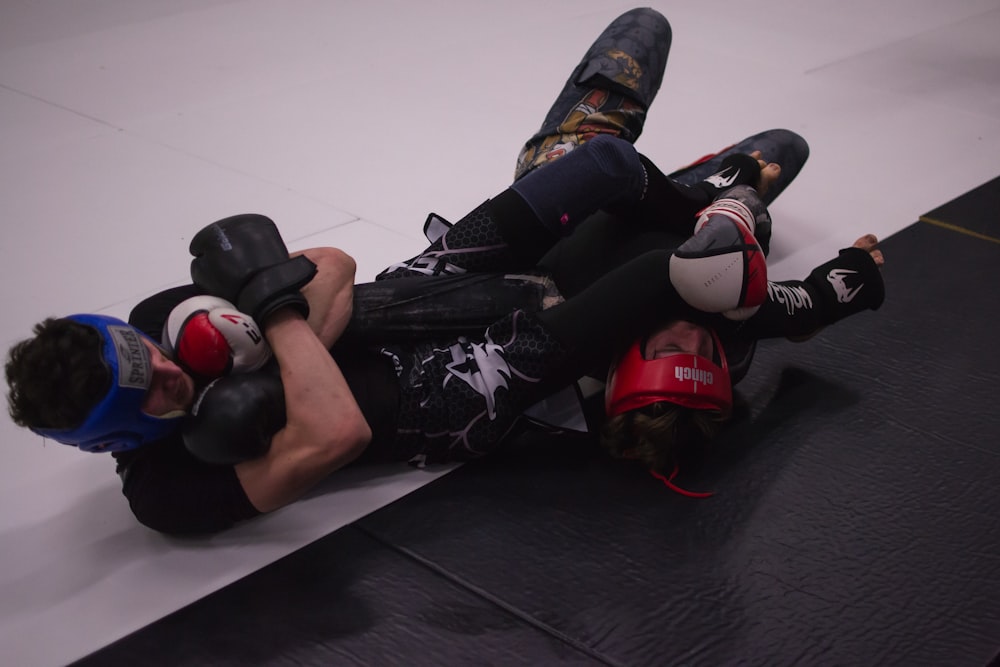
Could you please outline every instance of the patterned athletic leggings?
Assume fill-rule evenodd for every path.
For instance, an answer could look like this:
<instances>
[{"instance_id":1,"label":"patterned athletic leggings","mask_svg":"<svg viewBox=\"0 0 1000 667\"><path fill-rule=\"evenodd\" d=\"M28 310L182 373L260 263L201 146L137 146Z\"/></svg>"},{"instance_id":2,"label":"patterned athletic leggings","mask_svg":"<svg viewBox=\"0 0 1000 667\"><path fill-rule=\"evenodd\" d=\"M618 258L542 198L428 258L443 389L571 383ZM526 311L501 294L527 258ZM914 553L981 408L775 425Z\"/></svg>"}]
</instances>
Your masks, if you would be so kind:
<instances>
[{"instance_id":1,"label":"patterned athletic leggings","mask_svg":"<svg viewBox=\"0 0 1000 667\"><path fill-rule=\"evenodd\" d=\"M599 134L613 135L632 143L641 135L648 108L660 88L672 37L670 25L662 15L651 9L643 8L629 11L615 19L590 47L567 81L548 113L539 131L526 142L519 155L515 171L516 180L566 154ZM505 272L529 270L509 248L482 205L457 223L418 256L389 267L378 276L376 280L421 275L441 275L470 272Z\"/></svg>"},{"instance_id":2,"label":"patterned athletic leggings","mask_svg":"<svg viewBox=\"0 0 1000 667\"><path fill-rule=\"evenodd\" d=\"M474 459L494 449L515 426L522 411L580 375L566 366L566 353L533 315L519 310L490 326L482 340L459 339L448 342L386 347L380 351L392 359L401 388L401 402L392 458L417 464ZM660 87L671 40L671 28L664 17L651 9L635 9L624 14L611 23L588 50L552 106L540 130L523 146L517 161L515 180L563 155L597 135L610 134L634 142L641 133L647 109ZM417 257L386 269L377 279L473 272L507 272L525 269L500 235L482 206L462 219Z\"/></svg>"},{"instance_id":3,"label":"patterned athletic leggings","mask_svg":"<svg viewBox=\"0 0 1000 667\"><path fill-rule=\"evenodd\" d=\"M403 395L397 441L398 453L415 462L469 459L487 453L513 428L522 410L576 378L559 344L533 315L519 311L489 327L483 340L460 339L437 345L384 348L395 364ZM610 135L634 143L642 131L647 111L660 88L672 38L670 25L662 15L652 9L634 9L615 19L590 47L550 109L539 131L526 142L517 159L515 181L567 154L598 135ZM482 205L455 224L418 256L386 269L377 280L425 275L526 272L533 269L507 245L490 216L487 205ZM761 150L766 160L781 164L781 175L762 199L769 205L796 176L809 155L804 139L787 130L768 130L747 138L668 176L678 184L693 185L716 173L727 155ZM759 240L766 245L769 230L758 230Z\"/></svg>"},{"instance_id":4,"label":"patterned athletic leggings","mask_svg":"<svg viewBox=\"0 0 1000 667\"><path fill-rule=\"evenodd\" d=\"M575 379L574 374L566 375L564 350L529 312L516 311L489 327L483 339L473 340L463 337L441 344L426 343L413 346L387 346L380 351L392 359L400 382L401 396L396 436L390 456L396 460L407 460L416 465L473 459L492 451L515 426L524 410L554 391Z\"/></svg>"}]
</instances>

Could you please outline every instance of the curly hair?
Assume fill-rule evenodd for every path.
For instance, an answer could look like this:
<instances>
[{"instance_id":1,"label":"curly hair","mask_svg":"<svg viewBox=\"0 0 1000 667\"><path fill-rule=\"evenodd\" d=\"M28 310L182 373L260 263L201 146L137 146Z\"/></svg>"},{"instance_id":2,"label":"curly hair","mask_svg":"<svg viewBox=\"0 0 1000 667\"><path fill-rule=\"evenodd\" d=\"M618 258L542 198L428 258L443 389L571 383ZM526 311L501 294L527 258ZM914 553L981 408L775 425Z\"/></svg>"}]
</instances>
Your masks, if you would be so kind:
<instances>
[{"instance_id":1,"label":"curly hair","mask_svg":"<svg viewBox=\"0 0 1000 667\"><path fill-rule=\"evenodd\" d=\"M601 432L601 444L616 458L637 459L656 472L668 472L682 461L703 453L707 444L722 428L732 415L729 411L691 409L666 401L660 401L650 405L623 413L609 419L603 424Z\"/></svg>"},{"instance_id":2,"label":"curly hair","mask_svg":"<svg viewBox=\"0 0 1000 667\"><path fill-rule=\"evenodd\" d=\"M34 337L19 342L10 349L5 366L5 375L9 390L7 397L9 414L16 424L30 428L72 428L81 424L93 408L107 392L112 382L111 371L102 359L103 340L100 333L92 327L64 318L48 318L33 327Z\"/></svg>"}]
</instances>

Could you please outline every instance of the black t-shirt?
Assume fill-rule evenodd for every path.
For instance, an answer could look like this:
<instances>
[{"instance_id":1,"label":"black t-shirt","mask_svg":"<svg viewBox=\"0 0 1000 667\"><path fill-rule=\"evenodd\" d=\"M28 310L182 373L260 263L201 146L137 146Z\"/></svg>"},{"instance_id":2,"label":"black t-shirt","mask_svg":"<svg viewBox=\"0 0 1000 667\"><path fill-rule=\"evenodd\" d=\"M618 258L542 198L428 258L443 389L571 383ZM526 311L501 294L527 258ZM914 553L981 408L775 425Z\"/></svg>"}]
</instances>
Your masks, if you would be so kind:
<instances>
[{"instance_id":1,"label":"black t-shirt","mask_svg":"<svg viewBox=\"0 0 1000 667\"><path fill-rule=\"evenodd\" d=\"M206 533L222 530L260 513L249 500L232 466L206 464L188 452L178 432L162 440L128 451L114 454L123 483L123 493L129 501L131 510L141 523L158 531L177 534ZM390 442L394 432L399 389L389 360L367 346L346 344L335 347L333 353L366 418L372 426L373 438L363 459L373 459ZM194 285L186 285L155 294L138 304L130 314L129 323L159 342L168 313L181 301L202 293Z\"/></svg>"},{"instance_id":2,"label":"black t-shirt","mask_svg":"<svg viewBox=\"0 0 1000 667\"><path fill-rule=\"evenodd\" d=\"M198 460L185 448L179 431L164 439L129 451L113 454L118 464L117 470L123 482L123 491L136 518L146 526L165 533L200 533L217 531L260 513L247 498L232 466L209 465ZM201 293L192 285L167 290L148 298L135 307L129 317L129 323L159 342L166 319L173 307L185 299Z\"/></svg>"}]
</instances>

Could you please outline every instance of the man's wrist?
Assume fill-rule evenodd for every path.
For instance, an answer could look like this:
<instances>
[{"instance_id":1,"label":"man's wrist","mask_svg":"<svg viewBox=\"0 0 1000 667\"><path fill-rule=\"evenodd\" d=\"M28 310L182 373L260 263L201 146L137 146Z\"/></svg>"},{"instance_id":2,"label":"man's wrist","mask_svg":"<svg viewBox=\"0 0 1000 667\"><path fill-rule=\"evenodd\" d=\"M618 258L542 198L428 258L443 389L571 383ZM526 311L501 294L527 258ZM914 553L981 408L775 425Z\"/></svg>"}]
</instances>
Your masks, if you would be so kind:
<instances>
[{"instance_id":1,"label":"man's wrist","mask_svg":"<svg viewBox=\"0 0 1000 667\"><path fill-rule=\"evenodd\" d=\"M282 306L267 316L266 321L258 324L262 328L265 338L271 339L271 337L285 330L293 330L297 327L308 327L307 321L300 310L291 306Z\"/></svg>"}]
</instances>

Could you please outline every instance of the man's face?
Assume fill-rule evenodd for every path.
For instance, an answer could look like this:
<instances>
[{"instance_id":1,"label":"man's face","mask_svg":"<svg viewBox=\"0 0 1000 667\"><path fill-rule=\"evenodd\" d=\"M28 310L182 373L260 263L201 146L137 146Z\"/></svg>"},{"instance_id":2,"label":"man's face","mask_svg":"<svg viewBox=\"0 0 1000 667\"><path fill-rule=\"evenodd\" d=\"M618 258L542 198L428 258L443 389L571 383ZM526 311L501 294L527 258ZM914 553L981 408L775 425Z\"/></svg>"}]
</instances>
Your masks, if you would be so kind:
<instances>
[{"instance_id":1,"label":"man's face","mask_svg":"<svg viewBox=\"0 0 1000 667\"><path fill-rule=\"evenodd\" d=\"M713 358L713 342L711 333L707 328L693 323L681 320L675 320L663 326L648 337L643 350L643 358L651 360L681 353L695 354L709 359Z\"/></svg>"},{"instance_id":2,"label":"man's face","mask_svg":"<svg viewBox=\"0 0 1000 667\"><path fill-rule=\"evenodd\" d=\"M195 394L195 381L172 361L166 357L161 349L143 337L143 342L149 350L152 367L152 381L142 404L142 410L145 414L156 417L169 417L188 411L193 402Z\"/></svg>"}]
</instances>

